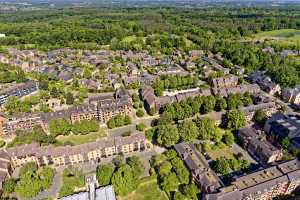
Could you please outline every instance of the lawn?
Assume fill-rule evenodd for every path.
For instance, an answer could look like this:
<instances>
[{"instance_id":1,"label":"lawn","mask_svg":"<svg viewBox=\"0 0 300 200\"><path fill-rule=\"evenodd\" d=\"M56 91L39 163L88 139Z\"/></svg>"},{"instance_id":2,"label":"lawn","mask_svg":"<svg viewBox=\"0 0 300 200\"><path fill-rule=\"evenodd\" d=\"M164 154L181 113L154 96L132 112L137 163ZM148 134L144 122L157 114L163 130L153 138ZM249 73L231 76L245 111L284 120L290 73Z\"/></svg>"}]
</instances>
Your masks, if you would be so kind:
<instances>
[{"instance_id":1,"label":"lawn","mask_svg":"<svg viewBox=\"0 0 300 200\"><path fill-rule=\"evenodd\" d=\"M131 193L125 197L119 197L116 199L121 200L164 200L168 200L168 198L166 194L162 191L160 189L158 185L157 184L157 179L154 175L153 177L147 177L143 179L142 180L137 190Z\"/></svg>"},{"instance_id":2,"label":"lawn","mask_svg":"<svg viewBox=\"0 0 300 200\"><path fill-rule=\"evenodd\" d=\"M292 42L300 41L300 30L292 29L279 29L281 30L277 30L262 32L254 35L255 38L264 38L271 37L275 38L282 39L289 41L294 41Z\"/></svg>"},{"instance_id":3,"label":"lawn","mask_svg":"<svg viewBox=\"0 0 300 200\"><path fill-rule=\"evenodd\" d=\"M62 197L67 196L72 194L80 188L83 188L85 185L85 176L82 171L78 168L73 167L69 167L64 170L62 180L62 185L59 192L59 197Z\"/></svg>"},{"instance_id":4,"label":"lawn","mask_svg":"<svg viewBox=\"0 0 300 200\"><path fill-rule=\"evenodd\" d=\"M215 160L218 158L222 157L229 158L234 158L234 153L232 149L230 147L226 146L222 148L218 148L214 150L212 149L207 151L207 152L212 159Z\"/></svg>"},{"instance_id":5,"label":"lawn","mask_svg":"<svg viewBox=\"0 0 300 200\"><path fill-rule=\"evenodd\" d=\"M93 142L100 138L106 137L107 135L106 130L102 129L100 129L99 132L90 133L86 135L75 135L73 134L66 136L61 135L56 138L59 142L63 143L67 142L71 142L72 144L77 145L86 143Z\"/></svg>"}]
</instances>

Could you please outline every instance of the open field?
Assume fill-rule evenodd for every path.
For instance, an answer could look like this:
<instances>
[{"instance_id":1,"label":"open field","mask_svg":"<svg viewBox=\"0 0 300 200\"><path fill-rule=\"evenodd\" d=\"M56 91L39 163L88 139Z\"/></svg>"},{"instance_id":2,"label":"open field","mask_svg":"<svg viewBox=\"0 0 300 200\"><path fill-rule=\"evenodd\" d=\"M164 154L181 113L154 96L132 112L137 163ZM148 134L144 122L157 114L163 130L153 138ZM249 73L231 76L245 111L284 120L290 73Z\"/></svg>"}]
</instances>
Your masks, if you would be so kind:
<instances>
[{"instance_id":1,"label":"open field","mask_svg":"<svg viewBox=\"0 0 300 200\"><path fill-rule=\"evenodd\" d=\"M231 148L227 146L223 148L218 148L214 150L210 150L207 152L212 159L215 160L221 157L225 157L229 159L230 158L234 158L234 153L232 149L233 148Z\"/></svg>"},{"instance_id":2,"label":"open field","mask_svg":"<svg viewBox=\"0 0 300 200\"><path fill-rule=\"evenodd\" d=\"M168 198L166 194L162 191L160 189L157 184L157 178L154 176L150 177L143 178L137 190L131 193L125 197L119 197L116 199L121 200L154 200L152 199L159 200L168 200Z\"/></svg>"},{"instance_id":3,"label":"open field","mask_svg":"<svg viewBox=\"0 0 300 200\"><path fill-rule=\"evenodd\" d=\"M259 33L254 35L254 38L259 39L264 39L262 38L269 39L267 38L273 39L284 40L292 42L300 42L300 30L292 29L279 29L281 30L268 31Z\"/></svg>"},{"instance_id":4,"label":"open field","mask_svg":"<svg viewBox=\"0 0 300 200\"><path fill-rule=\"evenodd\" d=\"M100 138L106 137L107 135L106 130L102 129L100 129L99 132L90 133L86 135L75 135L73 134L66 136L61 135L56 138L59 142L63 143L67 142L71 142L72 144L77 145L90 142L93 142Z\"/></svg>"}]
</instances>

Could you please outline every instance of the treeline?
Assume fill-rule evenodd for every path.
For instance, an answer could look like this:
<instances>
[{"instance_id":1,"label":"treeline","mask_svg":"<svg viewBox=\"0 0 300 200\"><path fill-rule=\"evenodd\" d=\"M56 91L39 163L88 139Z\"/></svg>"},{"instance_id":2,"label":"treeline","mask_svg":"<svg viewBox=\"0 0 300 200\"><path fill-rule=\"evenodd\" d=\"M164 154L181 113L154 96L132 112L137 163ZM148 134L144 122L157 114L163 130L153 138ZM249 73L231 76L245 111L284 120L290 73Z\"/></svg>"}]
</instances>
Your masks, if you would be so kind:
<instances>
[{"instance_id":1,"label":"treeline","mask_svg":"<svg viewBox=\"0 0 300 200\"><path fill-rule=\"evenodd\" d=\"M213 96L198 96L194 98L188 98L187 100L166 105L161 112L163 117L159 120L175 121L182 120L193 116L198 113L205 114L214 111L220 111L238 109L243 106L248 106L253 104L253 100L251 95L248 93L242 94L231 94L227 97Z\"/></svg>"},{"instance_id":2,"label":"treeline","mask_svg":"<svg viewBox=\"0 0 300 200\"><path fill-rule=\"evenodd\" d=\"M196 87L198 80L198 78L197 77L185 76L181 76L177 75L175 76L163 76L158 79L154 84L154 91L156 96L162 96L164 91L168 89L174 90L178 89L178 90L191 88Z\"/></svg>"}]
</instances>

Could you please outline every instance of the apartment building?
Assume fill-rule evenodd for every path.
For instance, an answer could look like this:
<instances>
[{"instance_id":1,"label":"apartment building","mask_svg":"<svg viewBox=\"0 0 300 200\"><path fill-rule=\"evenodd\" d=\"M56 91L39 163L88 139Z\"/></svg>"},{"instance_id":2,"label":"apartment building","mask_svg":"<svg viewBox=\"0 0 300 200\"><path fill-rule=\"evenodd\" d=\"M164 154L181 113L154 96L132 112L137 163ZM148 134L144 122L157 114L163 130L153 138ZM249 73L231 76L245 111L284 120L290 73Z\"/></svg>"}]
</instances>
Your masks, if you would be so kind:
<instances>
[{"instance_id":1,"label":"apartment building","mask_svg":"<svg viewBox=\"0 0 300 200\"><path fill-rule=\"evenodd\" d=\"M29 114L23 114L19 116L9 117L3 116L5 115L0 116L0 135L3 135L8 136L13 134L18 130L26 131L28 130L32 130L34 127L39 126L43 127L43 122L40 114L38 113L31 113Z\"/></svg>"},{"instance_id":2,"label":"apartment building","mask_svg":"<svg viewBox=\"0 0 300 200\"><path fill-rule=\"evenodd\" d=\"M191 143L180 143L175 145L175 149L177 153L182 159L183 160L190 171L194 182L201 188L201 190L208 193L217 191L217 189L221 187L223 184L216 174L212 171L203 155L198 151L197 151L195 146Z\"/></svg>"},{"instance_id":3,"label":"apartment building","mask_svg":"<svg viewBox=\"0 0 300 200\"><path fill-rule=\"evenodd\" d=\"M251 173L234 179L229 186L223 187L216 192L205 195L205 200L270 200L278 196L291 194L300 184L300 163L298 159L293 160L289 161L273 166Z\"/></svg>"},{"instance_id":4,"label":"apartment building","mask_svg":"<svg viewBox=\"0 0 300 200\"><path fill-rule=\"evenodd\" d=\"M270 134L274 140L275 141L280 141L286 137L290 139L291 141L291 146L295 148L300 149L300 115L292 114L284 115L286 114L280 113L278 112L271 116L266 122L264 127L264 131Z\"/></svg>"},{"instance_id":5,"label":"apartment building","mask_svg":"<svg viewBox=\"0 0 300 200\"><path fill-rule=\"evenodd\" d=\"M264 133L253 128L248 127L246 128L239 129L238 136L243 143L243 147L262 164L267 164L272 163L276 161L278 161L282 159L283 154L282 150L276 147L269 142L267 141L266 136Z\"/></svg>"},{"instance_id":6,"label":"apartment building","mask_svg":"<svg viewBox=\"0 0 300 200\"><path fill-rule=\"evenodd\" d=\"M143 151L150 147L146 140L145 135L141 133L135 133L130 136L124 137L118 137L105 139L98 141L90 143L83 144L75 146L61 146L57 147L49 146L41 146L36 143L25 145L13 148L8 148L6 151L10 158L11 162L13 168L19 167L29 162L34 162L41 166L47 165L60 166L70 165L92 161L96 162L104 158L116 155L129 153L132 152Z\"/></svg>"},{"instance_id":7,"label":"apartment building","mask_svg":"<svg viewBox=\"0 0 300 200\"><path fill-rule=\"evenodd\" d=\"M210 82L211 86L214 88L221 88L228 87L228 88L237 86L238 84L238 77L233 75L227 75L227 76L216 78L211 79Z\"/></svg>"},{"instance_id":8,"label":"apartment building","mask_svg":"<svg viewBox=\"0 0 300 200\"><path fill-rule=\"evenodd\" d=\"M28 82L24 83L17 84L11 87L9 87L1 91L0 92L0 105L4 104L10 96L15 96L20 98L31 94L37 91L38 90L38 86L37 82L33 81L26 81Z\"/></svg>"},{"instance_id":9,"label":"apartment building","mask_svg":"<svg viewBox=\"0 0 300 200\"><path fill-rule=\"evenodd\" d=\"M255 83L259 85L261 89L272 95L276 94L276 93L280 94L281 93L281 89L279 85L272 81L270 77L266 75L266 72L262 71L255 71L247 78L253 83Z\"/></svg>"}]
</instances>

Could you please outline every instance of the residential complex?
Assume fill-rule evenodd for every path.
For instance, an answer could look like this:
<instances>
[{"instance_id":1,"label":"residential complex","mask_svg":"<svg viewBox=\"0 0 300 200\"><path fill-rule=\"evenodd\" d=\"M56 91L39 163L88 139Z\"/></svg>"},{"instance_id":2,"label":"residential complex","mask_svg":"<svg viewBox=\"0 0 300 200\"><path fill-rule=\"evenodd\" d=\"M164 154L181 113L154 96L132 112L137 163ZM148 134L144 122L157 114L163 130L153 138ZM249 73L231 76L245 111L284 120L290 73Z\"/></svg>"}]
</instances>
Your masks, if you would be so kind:
<instances>
[{"instance_id":1,"label":"residential complex","mask_svg":"<svg viewBox=\"0 0 300 200\"><path fill-rule=\"evenodd\" d=\"M243 147L252 155L258 159L262 164L267 164L275 162L281 160L283 155L282 149L280 149L276 147L269 142L267 141L266 136L262 131L257 131L256 129L252 128L243 128L239 130L238 136L243 143Z\"/></svg>"},{"instance_id":2,"label":"residential complex","mask_svg":"<svg viewBox=\"0 0 300 200\"><path fill-rule=\"evenodd\" d=\"M265 132L269 133L275 141L281 141L285 138L289 138L291 141L292 146L298 149L300 149L300 116L298 115L290 114L286 115L282 113L276 113L270 118L269 118L265 124L264 128Z\"/></svg>"},{"instance_id":3,"label":"residential complex","mask_svg":"<svg viewBox=\"0 0 300 200\"><path fill-rule=\"evenodd\" d=\"M0 105L4 104L10 96L15 96L20 98L31 94L37 91L38 90L38 86L37 82L33 81L27 81L27 82L14 85L5 89L0 91Z\"/></svg>"},{"instance_id":4,"label":"residential complex","mask_svg":"<svg viewBox=\"0 0 300 200\"><path fill-rule=\"evenodd\" d=\"M260 170L234 179L229 186L219 188L218 192L206 194L204 199L207 200L270 200L276 197L283 195L287 195L294 191L300 184L300 161L296 159L289 161L283 163Z\"/></svg>"}]
</instances>

